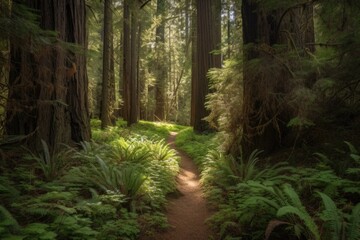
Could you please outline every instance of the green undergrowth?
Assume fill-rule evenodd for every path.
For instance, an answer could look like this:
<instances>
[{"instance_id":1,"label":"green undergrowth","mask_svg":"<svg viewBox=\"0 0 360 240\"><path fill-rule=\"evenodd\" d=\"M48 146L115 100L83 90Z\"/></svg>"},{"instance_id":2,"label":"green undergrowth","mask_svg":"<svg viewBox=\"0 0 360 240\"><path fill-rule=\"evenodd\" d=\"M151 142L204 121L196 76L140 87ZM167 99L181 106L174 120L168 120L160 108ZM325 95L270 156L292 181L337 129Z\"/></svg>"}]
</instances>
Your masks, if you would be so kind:
<instances>
[{"instance_id":1,"label":"green undergrowth","mask_svg":"<svg viewBox=\"0 0 360 240\"><path fill-rule=\"evenodd\" d=\"M174 150L170 149L164 141L170 132L180 130L184 127L169 124L142 122L129 128L122 121L118 121L116 125L101 131L99 121L93 119L92 124L93 141L89 142L82 142L77 149L63 145L61 151L54 153L49 150L47 143L43 142L41 151L33 152L25 148L9 150L6 155L10 156L0 164L0 239L108 239L137 239L140 235L149 236L160 229L168 227L167 219L163 212L166 201L166 195L176 190L176 184L175 177L179 171L178 158ZM12 151L17 154L8 154Z\"/></svg>"},{"instance_id":2,"label":"green undergrowth","mask_svg":"<svg viewBox=\"0 0 360 240\"><path fill-rule=\"evenodd\" d=\"M209 151L209 150L217 147L216 144L215 133L205 134L199 134L195 133L191 127L186 127L178 133L175 141L177 148L187 153L194 161L200 168L202 168L205 157Z\"/></svg>"},{"instance_id":3,"label":"green undergrowth","mask_svg":"<svg viewBox=\"0 0 360 240\"><path fill-rule=\"evenodd\" d=\"M179 125L169 123L159 122L155 122L139 121L139 123L135 124L130 127L126 127L127 125L125 121L119 120L116 122L115 126L108 127L105 131L100 129L101 121L96 119L92 119L91 121L93 140L96 141L110 141L120 136L124 137L133 138L143 138L155 140L166 140L170 132L178 132L187 127Z\"/></svg>"},{"instance_id":4,"label":"green undergrowth","mask_svg":"<svg viewBox=\"0 0 360 240\"><path fill-rule=\"evenodd\" d=\"M241 156L235 158L216 150L211 150L204 160L201 182L206 195L209 200L217 209L216 213L208 220L220 239L332 239L340 240L344 239L355 240L360 239L360 174L360 156L358 150L347 141L342 148L342 158L336 159L321 153L314 153L312 157L313 167L305 167L293 166L285 162L280 162L273 164L261 158L261 151L255 151L246 159ZM339 171L339 165L343 166L342 171Z\"/></svg>"},{"instance_id":5,"label":"green undergrowth","mask_svg":"<svg viewBox=\"0 0 360 240\"><path fill-rule=\"evenodd\" d=\"M262 159L262 151L256 150L247 159L242 156L234 157L221 152L217 146L215 134L203 135L195 134L190 127L179 132L176 141L177 147L183 150L196 161L201 170L201 182L207 199L216 210L214 214L208 221L216 235L216 239L303 239L318 240L322 239L345 240L355 240L360 239L360 154L357 148L347 141L330 153L314 152L309 159L298 159L296 165L285 162L272 163L271 158ZM301 161L308 163L312 162L311 166L298 166Z\"/></svg>"}]
</instances>

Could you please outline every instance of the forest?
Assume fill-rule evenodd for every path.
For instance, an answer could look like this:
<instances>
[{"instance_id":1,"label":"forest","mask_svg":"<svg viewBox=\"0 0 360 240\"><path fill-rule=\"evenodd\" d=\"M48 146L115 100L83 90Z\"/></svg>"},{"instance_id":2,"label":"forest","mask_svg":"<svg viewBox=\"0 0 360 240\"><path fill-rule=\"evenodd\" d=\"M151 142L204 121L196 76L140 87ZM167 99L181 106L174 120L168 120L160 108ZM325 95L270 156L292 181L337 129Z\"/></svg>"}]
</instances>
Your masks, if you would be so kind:
<instances>
[{"instance_id":1,"label":"forest","mask_svg":"<svg viewBox=\"0 0 360 240\"><path fill-rule=\"evenodd\" d=\"M360 240L360 0L0 0L0 239L9 240L91 239L152 240L273 240L277 239L302 240Z\"/></svg>"}]
</instances>

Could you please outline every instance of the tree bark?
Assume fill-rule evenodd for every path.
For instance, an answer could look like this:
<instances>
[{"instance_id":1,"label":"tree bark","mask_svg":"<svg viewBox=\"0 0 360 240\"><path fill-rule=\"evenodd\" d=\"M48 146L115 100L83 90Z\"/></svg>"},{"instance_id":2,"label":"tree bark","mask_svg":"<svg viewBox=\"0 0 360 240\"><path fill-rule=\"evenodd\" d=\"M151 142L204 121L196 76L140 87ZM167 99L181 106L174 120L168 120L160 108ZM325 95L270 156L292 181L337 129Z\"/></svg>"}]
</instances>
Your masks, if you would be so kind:
<instances>
[{"instance_id":1,"label":"tree bark","mask_svg":"<svg viewBox=\"0 0 360 240\"><path fill-rule=\"evenodd\" d=\"M193 11L191 18L192 18L191 25L192 48L191 51L191 59L192 63L191 68L191 98L190 121L190 125L194 127L195 119L194 121L196 107L195 106L195 98L197 97L195 94L195 89L197 89L197 82L198 84L197 76L198 78L197 67L197 17L196 0L192 0L192 7L194 8Z\"/></svg>"},{"instance_id":2,"label":"tree bark","mask_svg":"<svg viewBox=\"0 0 360 240\"><path fill-rule=\"evenodd\" d=\"M305 49L306 41L314 37L313 26L313 18L308 19L309 13L304 17L303 12L296 8L292 9L279 9L268 11L258 3L250 0L243 0L242 5L243 35L243 42L246 47L244 54L244 78L243 129L243 136L241 140L241 145L246 155L248 155L255 149L259 149L264 150L266 154L270 153L278 148L282 145L282 141L288 132L286 125L292 117L292 110L286 100L286 96L292 91L293 87L291 81L292 73L287 64L281 63L276 55L276 50L272 47L277 44L287 45L287 51L292 51L295 49L298 53ZM235 144L231 151L234 155L238 155L240 151L239 145ZM254 59L264 63L258 67L253 68ZM298 26L307 26L299 30ZM265 70L272 69L272 71Z\"/></svg>"},{"instance_id":3,"label":"tree bark","mask_svg":"<svg viewBox=\"0 0 360 240\"><path fill-rule=\"evenodd\" d=\"M138 111L139 106L138 101L139 101L138 94L138 73L137 69L138 65L138 57L137 38L139 23L137 17L134 12L135 11L132 11L131 16L131 72L130 93L130 115L128 121L128 125L131 125L138 122L138 117L139 109Z\"/></svg>"},{"instance_id":4,"label":"tree bark","mask_svg":"<svg viewBox=\"0 0 360 240\"><path fill-rule=\"evenodd\" d=\"M213 50L219 50L221 46L221 19L220 15L221 9L221 0L210 0L206 1L197 1L197 74L197 78L193 88L193 109L192 109L194 125L194 131L203 132L210 129L209 124L204 119L210 112L205 108L206 96L209 92L209 80L207 76L208 70L211 68L221 68L221 57L220 53L213 54Z\"/></svg>"},{"instance_id":5,"label":"tree bark","mask_svg":"<svg viewBox=\"0 0 360 240\"><path fill-rule=\"evenodd\" d=\"M6 132L10 135L31 135L28 142L30 147L40 146L40 139L45 140L51 149L58 150L60 143L69 144L73 142L88 141L90 137L90 129L88 105L88 81L86 73L86 58L84 53L87 44L86 33L85 0L76 1L44 0L38 1L28 0L24 2L28 7L38 10L40 14L40 25L42 29L56 31L58 40L79 45L79 51L74 52L69 49L65 49L58 43L47 45L40 49L28 49L15 42L11 42L11 65L9 83L9 89L6 118Z\"/></svg>"},{"instance_id":6,"label":"tree bark","mask_svg":"<svg viewBox=\"0 0 360 240\"><path fill-rule=\"evenodd\" d=\"M139 115L139 111L138 82L138 56L137 44L138 40L137 38L138 30L139 26L137 13L139 5L139 1L131 2L128 0L124 0L124 34L123 55L124 73L123 82L124 118L129 126L133 124L138 122Z\"/></svg>"},{"instance_id":7,"label":"tree bark","mask_svg":"<svg viewBox=\"0 0 360 240\"><path fill-rule=\"evenodd\" d=\"M165 25L163 20L161 20L161 23L157 26L156 31L156 69L155 98L155 119L161 121L165 119L165 93L167 74L167 68L165 62L165 53L164 49L165 45ZM157 17L163 19L165 12L165 0L157 0L157 11L156 13Z\"/></svg>"},{"instance_id":8,"label":"tree bark","mask_svg":"<svg viewBox=\"0 0 360 240\"><path fill-rule=\"evenodd\" d=\"M130 9L129 0L125 0L124 3L124 15L123 13L124 19L124 25L123 29L124 33L123 38L123 66L124 64L123 71L124 69L123 74L124 74L123 79L123 103L124 101L123 110L123 115L125 120L128 121L130 117L130 93L131 71L131 37L130 33L131 29L131 16Z\"/></svg>"},{"instance_id":9,"label":"tree bark","mask_svg":"<svg viewBox=\"0 0 360 240\"><path fill-rule=\"evenodd\" d=\"M103 50L103 74L102 89L102 93L101 100L102 98L101 113L101 128L104 129L110 125L111 125L110 113L111 105L110 93L111 89L110 90L111 82L111 52L112 40L111 35L112 29L112 0L104 0L104 27Z\"/></svg>"}]
</instances>

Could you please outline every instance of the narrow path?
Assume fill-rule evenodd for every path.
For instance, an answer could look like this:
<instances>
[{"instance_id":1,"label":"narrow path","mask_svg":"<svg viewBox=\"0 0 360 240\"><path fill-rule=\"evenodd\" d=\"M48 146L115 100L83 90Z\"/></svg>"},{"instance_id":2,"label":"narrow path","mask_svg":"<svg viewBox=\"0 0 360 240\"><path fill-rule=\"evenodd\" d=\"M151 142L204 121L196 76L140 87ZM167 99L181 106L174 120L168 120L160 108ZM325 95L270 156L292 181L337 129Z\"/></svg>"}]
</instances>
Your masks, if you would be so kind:
<instances>
[{"instance_id":1,"label":"narrow path","mask_svg":"<svg viewBox=\"0 0 360 240\"><path fill-rule=\"evenodd\" d=\"M174 142L177 134L172 132L168 140L170 147L176 150L181 158L180 167L181 169L177 179L178 183L177 187L180 193L176 198L169 200L167 212L168 221L172 227L166 232L157 234L154 239L161 240L209 240L210 232L204 222L211 214L207 208L205 200L199 184L199 173L196 166L191 159L175 147L175 143Z\"/></svg>"}]
</instances>

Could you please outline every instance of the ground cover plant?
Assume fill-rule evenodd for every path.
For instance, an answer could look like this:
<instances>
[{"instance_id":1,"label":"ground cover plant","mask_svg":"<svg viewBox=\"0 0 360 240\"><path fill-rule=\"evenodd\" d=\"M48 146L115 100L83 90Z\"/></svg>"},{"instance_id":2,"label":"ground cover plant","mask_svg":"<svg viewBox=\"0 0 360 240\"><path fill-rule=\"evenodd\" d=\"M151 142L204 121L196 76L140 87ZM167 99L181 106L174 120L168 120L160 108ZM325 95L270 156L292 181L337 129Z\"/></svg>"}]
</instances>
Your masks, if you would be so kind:
<instances>
[{"instance_id":1,"label":"ground cover plant","mask_svg":"<svg viewBox=\"0 0 360 240\"><path fill-rule=\"evenodd\" d=\"M208 221L219 239L356 239L360 238L360 205L359 200L360 196L359 169L359 153L355 146L348 142L344 142L341 149L331 150L326 154L318 152L313 153L311 166L298 166L282 161L272 164L266 163L266 159L262 158L262 151L256 150L246 158L242 156L236 158L223 152L215 147L209 148L210 141L197 142L198 146L194 147L192 141L196 138L210 139L206 136L198 136L189 129L179 133L180 147L190 155L198 157L202 167L201 180L203 188L209 202L217 211ZM337 159L333 159L336 155Z\"/></svg>"},{"instance_id":2,"label":"ground cover plant","mask_svg":"<svg viewBox=\"0 0 360 240\"><path fill-rule=\"evenodd\" d=\"M185 152L194 160L198 167L202 168L202 162L204 158L210 149L216 147L216 142L215 133L201 134L196 134L191 127L186 127L179 132L177 136L175 141L177 148Z\"/></svg>"},{"instance_id":3,"label":"ground cover plant","mask_svg":"<svg viewBox=\"0 0 360 240\"><path fill-rule=\"evenodd\" d=\"M181 128L173 125L142 122L137 126L127 128L122 122L118 122L116 126L103 130L99 128L97 120L92 121L94 140L90 142L83 142L77 147L63 146L61 151L53 154L47 145L43 140L41 151L36 152L25 148L22 152L3 160L7 163L1 165L0 190L0 196L2 200L0 206L0 233L1 239L135 239L140 235L140 231L150 234L157 228L167 228L167 221L163 212L167 194L175 191L176 185L175 177L179 171L178 160L175 151L170 149L165 143L165 139L169 132ZM153 224L143 224L149 222Z\"/></svg>"}]
</instances>

